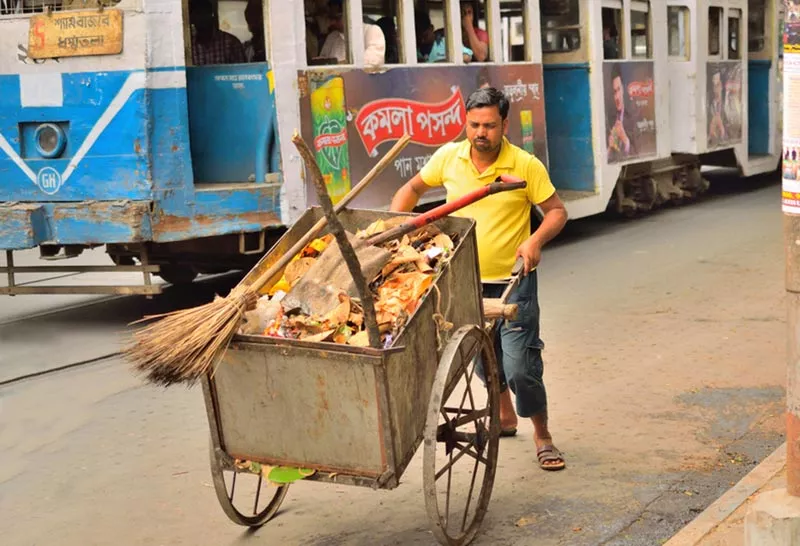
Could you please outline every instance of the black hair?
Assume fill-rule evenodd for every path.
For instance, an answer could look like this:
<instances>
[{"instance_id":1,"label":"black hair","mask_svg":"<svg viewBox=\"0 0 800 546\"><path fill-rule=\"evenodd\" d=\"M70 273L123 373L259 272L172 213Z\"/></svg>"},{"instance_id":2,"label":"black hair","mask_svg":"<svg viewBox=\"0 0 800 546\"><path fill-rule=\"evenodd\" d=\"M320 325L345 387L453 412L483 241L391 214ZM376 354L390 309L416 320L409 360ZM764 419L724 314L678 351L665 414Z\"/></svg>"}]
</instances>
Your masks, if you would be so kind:
<instances>
[{"instance_id":1,"label":"black hair","mask_svg":"<svg viewBox=\"0 0 800 546\"><path fill-rule=\"evenodd\" d=\"M474 91L468 98L466 104L466 110L468 113L471 109L497 106L502 119L505 120L508 115L510 104L504 93L493 87L486 87Z\"/></svg>"},{"instance_id":2,"label":"black hair","mask_svg":"<svg viewBox=\"0 0 800 546\"><path fill-rule=\"evenodd\" d=\"M619 63L612 63L611 72L611 81L612 81L618 77L622 79L621 69L620 68Z\"/></svg>"},{"instance_id":3,"label":"black hair","mask_svg":"<svg viewBox=\"0 0 800 546\"><path fill-rule=\"evenodd\" d=\"M417 10L415 14L415 29L417 36L428 30L432 25L431 19L427 11L421 10Z\"/></svg>"}]
</instances>

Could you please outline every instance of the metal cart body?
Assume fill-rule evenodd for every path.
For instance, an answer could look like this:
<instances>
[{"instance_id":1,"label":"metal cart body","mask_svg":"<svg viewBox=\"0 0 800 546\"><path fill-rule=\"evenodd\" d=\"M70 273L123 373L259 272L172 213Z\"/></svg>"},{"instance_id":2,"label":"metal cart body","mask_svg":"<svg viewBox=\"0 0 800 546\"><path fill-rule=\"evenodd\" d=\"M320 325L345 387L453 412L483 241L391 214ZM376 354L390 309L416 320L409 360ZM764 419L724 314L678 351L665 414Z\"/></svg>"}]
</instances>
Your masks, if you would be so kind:
<instances>
[{"instance_id":1,"label":"metal cart body","mask_svg":"<svg viewBox=\"0 0 800 546\"><path fill-rule=\"evenodd\" d=\"M214 375L203 383L211 434L212 464L230 468L234 458L275 466L288 466L316 470L308 479L393 490L425 437L426 423L434 421L433 435L444 441L434 422L442 401L434 400L437 383L442 391L466 371L463 363L440 362L447 351L447 333L439 329L443 319L452 324L449 333L472 329L472 338L477 339L476 349L485 349L488 342L480 337L483 314L474 220L450 217L435 223L443 232L459 236L449 260L437 273L432 286L389 349L378 349L259 336L237 335ZM307 211L243 281L248 282L271 265L323 215L318 206ZM343 226L352 233L392 213L350 209L339 214ZM496 457L497 418L492 420L474 453L493 443ZM488 484L490 492L495 469L492 459ZM485 411L488 417L496 416L496 409Z\"/></svg>"}]
</instances>

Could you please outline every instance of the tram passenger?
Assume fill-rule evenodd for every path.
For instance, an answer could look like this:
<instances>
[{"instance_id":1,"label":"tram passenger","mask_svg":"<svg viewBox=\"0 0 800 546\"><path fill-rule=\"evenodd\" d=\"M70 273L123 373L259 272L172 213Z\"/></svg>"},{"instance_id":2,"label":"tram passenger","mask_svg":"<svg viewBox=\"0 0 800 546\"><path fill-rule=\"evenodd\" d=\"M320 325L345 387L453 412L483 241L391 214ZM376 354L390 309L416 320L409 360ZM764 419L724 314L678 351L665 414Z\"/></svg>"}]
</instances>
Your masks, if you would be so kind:
<instances>
[{"instance_id":1,"label":"tram passenger","mask_svg":"<svg viewBox=\"0 0 800 546\"><path fill-rule=\"evenodd\" d=\"M546 470L559 470L565 467L564 455L555 447L548 425L547 399L543 376L542 352L544 345L539 335L539 311L536 268L540 262L542 248L562 230L567 220L567 213L542 163L533 155L510 143L507 138L509 101L500 90L490 87L475 90L466 101L466 141L447 143L436 151L426 165L394 195L390 210L408 212L416 206L420 197L433 187L445 187L449 201L495 180L498 176L507 181L524 179L528 184L528 189L498 194L479 201L454 214L473 218L476 222L480 271L484 298L496 298L501 296L507 284L517 257L524 259L524 276L508 301L519 304L517 320L504 322L493 332L500 377L500 422L503 436L514 436L517 430L517 416L531 418L535 430L534 439L539 466ZM545 217L534 233L530 233L531 208L538 204ZM516 396L516 414L509 390ZM485 377L479 368L479 376Z\"/></svg>"},{"instance_id":2,"label":"tram passenger","mask_svg":"<svg viewBox=\"0 0 800 546\"><path fill-rule=\"evenodd\" d=\"M234 36L219 29L217 20L210 0L191 0L190 9L192 59L194 66L205 65L232 64L245 62L245 53L241 42Z\"/></svg>"},{"instance_id":3,"label":"tram passenger","mask_svg":"<svg viewBox=\"0 0 800 546\"><path fill-rule=\"evenodd\" d=\"M330 31L320 51L320 57L334 59L341 63L347 62L347 42L345 34L345 28L343 4L343 0L331 0L329 4L329 27ZM363 27L364 39L364 62L367 67L380 66L384 61L386 46L383 33L378 25L364 23Z\"/></svg>"},{"instance_id":4,"label":"tram passenger","mask_svg":"<svg viewBox=\"0 0 800 546\"><path fill-rule=\"evenodd\" d=\"M253 37L244 44L245 54L247 62L266 62L264 27L263 13L261 0L248 0L244 13L246 22L249 30Z\"/></svg>"},{"instance_id":5,"label":"tram passenger","mask_svg":"<svg viewBox=\"0 0 800 546\"><path fill-rule=\"evenodd\" d=\"M424 63L447 62L447 49L444 31L435 31L428 13L422 10L418 10L415 14L415 27L417 42L417 50L418 62ZM463 58L465 63L470 62L474 52L469 48L465 46L462 49Z\"/></svg>"},{"instance_id":6,"label":"tram passenger","mask_svg":"<svg viewBox=\"0 0 800 546\"><path fill-rule=\"evenodd\" d=\"M488 60L488 50L489 37L487 32L477 26L476 22L479 17L478 4L475 0L461 2L462 32L463 45L473 51L473 55L472 60L478 62L484 62Z\"/></svg>"}]
</instances>

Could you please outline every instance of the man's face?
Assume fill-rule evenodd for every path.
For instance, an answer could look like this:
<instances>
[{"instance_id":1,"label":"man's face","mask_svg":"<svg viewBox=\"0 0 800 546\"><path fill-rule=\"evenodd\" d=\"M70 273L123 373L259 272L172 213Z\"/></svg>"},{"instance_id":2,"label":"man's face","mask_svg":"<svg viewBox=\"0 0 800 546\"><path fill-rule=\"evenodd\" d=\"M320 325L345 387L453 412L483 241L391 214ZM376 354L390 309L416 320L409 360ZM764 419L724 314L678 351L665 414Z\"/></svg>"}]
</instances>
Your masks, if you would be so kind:
<instances>
[{"instance_id":1,"label":"man's face","mask_svg":"<svg viewBox=\"0 0 800 546\"><path fill-rule=\"evenodd\" d=\"M343 12L341 8L337 6L330 8L328 16L329 30L336 30L344 33L344 27Z\"/></svg>"},{"instance_id":2,"label":"man's face","mask_svg":"<svg viewBox=\"0 0 800 546\"><path fill-rule=\"evenodd\" d=\"M498 106L492 106L490 107L474 108L467 113L466 136L474 149L481 152L492 152L498 150L501 145L503 136L507 128L508 121L501 118L500 111Z\"/></svg>"},{"instance_id":3,"label":"man's face","mask_svg":"<svg viewBox=\"0 0 800 546\"><path fill-rule=\"evenodd\" d=\"M465 4L461 4L461 16L463 17L467 16L474 17L473 11L473 7L471 3L463 3Z\"/></svg>"},{"instance_id":4,"label":"man's face","mask_svg":"<svg viewBox=\"0 0 800 546\"><path fill-rule=\"evenodd\" d=\"M617 76L612 82L613 91L614 97L614 101L617 112L622 112L624 108L624 95L623 86L622 82L621 77Z\"/></svg>"}]
</instances>

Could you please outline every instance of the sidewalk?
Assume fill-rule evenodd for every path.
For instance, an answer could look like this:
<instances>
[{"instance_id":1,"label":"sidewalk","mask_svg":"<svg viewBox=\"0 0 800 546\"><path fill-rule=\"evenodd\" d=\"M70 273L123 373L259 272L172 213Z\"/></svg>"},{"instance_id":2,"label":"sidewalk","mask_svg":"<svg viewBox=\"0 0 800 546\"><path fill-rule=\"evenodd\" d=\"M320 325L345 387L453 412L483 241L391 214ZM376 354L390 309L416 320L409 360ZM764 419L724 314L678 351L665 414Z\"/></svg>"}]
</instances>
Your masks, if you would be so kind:
<instances>
[{"instance_id":1,"label":"sidewalk","mask_svg":"<svg viewBox=\"0 0 800 546\"><path fill-rule=\"evenodd\" d=\"M667 546L744 546L744 519L754 498L760 493L785 487L786 444L784 443L774 452L696 518L664 544Z\"/></svg>"}]
</instances>

